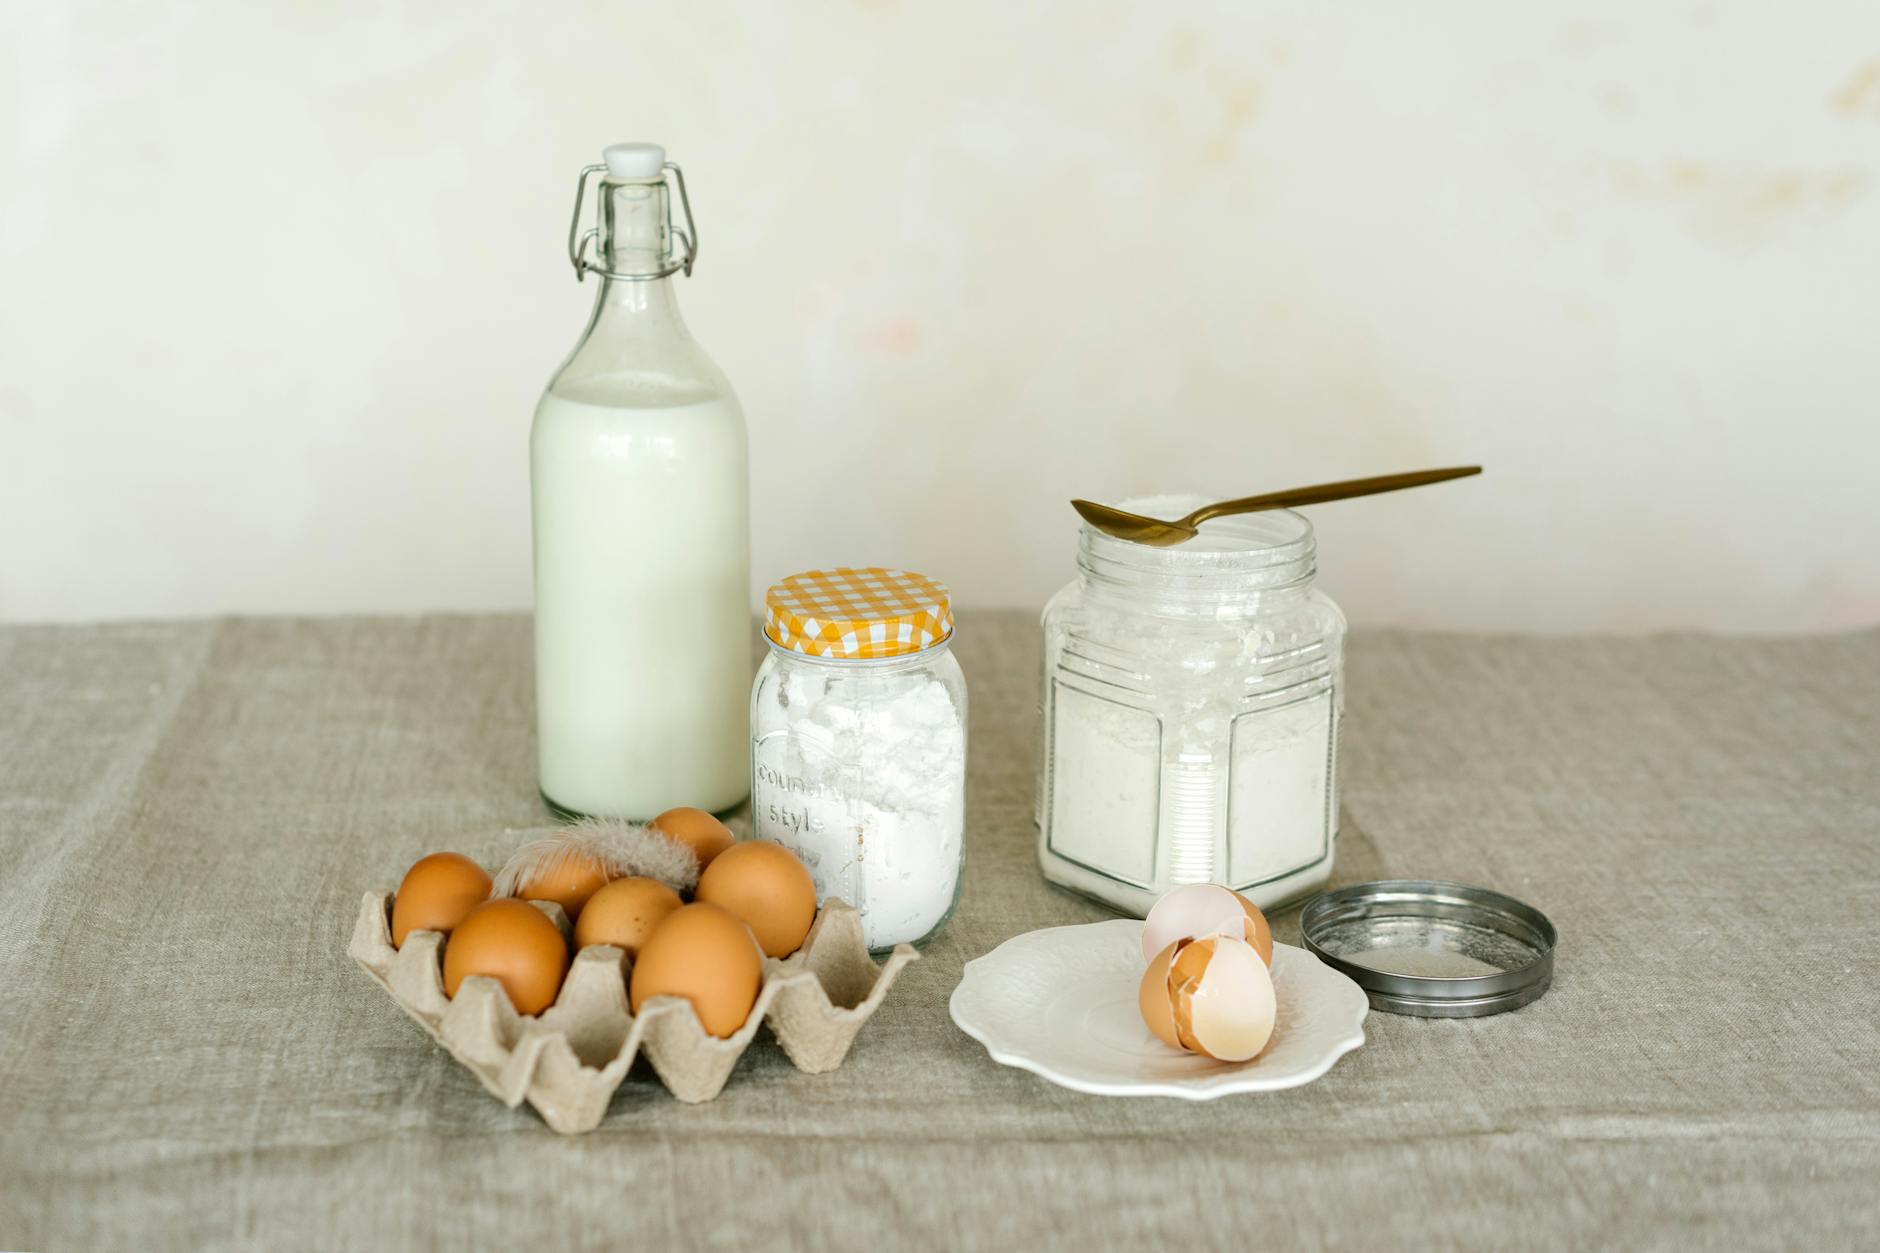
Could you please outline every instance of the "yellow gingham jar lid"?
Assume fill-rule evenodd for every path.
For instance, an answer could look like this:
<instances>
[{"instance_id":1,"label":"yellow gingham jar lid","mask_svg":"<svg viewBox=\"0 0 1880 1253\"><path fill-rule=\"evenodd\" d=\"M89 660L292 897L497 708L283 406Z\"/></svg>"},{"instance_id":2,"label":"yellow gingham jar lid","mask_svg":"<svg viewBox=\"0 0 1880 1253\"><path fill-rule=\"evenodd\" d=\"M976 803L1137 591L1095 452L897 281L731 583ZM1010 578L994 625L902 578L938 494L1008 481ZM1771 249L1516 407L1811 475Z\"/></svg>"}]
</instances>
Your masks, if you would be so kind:
<instances>
[{"instance_id":1,"label":"yellow gingham jar lid","mask_svg":"<svg viewBox=\"0 0 1880 1253\"><path fill-rule=\"evenodd\" d=\"M944 642L954 629L949 590L942 584L919 573L870 567L808 571L790 576L767 590L766 637L778 647L807 655L835 659L879 659L910 655Z\"/></svg>"}]
</instances>

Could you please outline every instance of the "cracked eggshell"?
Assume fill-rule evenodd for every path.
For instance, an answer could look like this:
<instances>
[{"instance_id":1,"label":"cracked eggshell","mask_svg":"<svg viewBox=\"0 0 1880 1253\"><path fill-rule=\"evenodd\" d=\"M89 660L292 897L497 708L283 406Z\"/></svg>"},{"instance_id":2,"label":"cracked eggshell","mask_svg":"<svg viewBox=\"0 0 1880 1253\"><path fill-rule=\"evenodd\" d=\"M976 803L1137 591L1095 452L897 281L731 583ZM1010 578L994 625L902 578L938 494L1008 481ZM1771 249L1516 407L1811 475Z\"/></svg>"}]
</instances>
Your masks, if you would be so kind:
<instances>
[{"instance_id":1,"label":"cracked eggshell","mask_svg":"<svg viewBox=\"0 0 1880 1253\"><path fill-rule=\"evenodd\" d=\"M1270 926L1259 908L1239 894L1216 884L1190 884L1173 889L1158 900L1145 918L1142 935L1144 961L1152 961L1165 947L1179 940L1198 940L1219 934L1245 940L1270 967L1273 945Z\"/></svg>"},{"instance_id":2,"label":"cracked eggshell","mask_svg":"<svg viewBox=\"0 0 1880 1253\"><path fill-rule=\"evenodd\" d=\"M1242 1062L1257 1056L1271 1039L1277 1016L1276 996L1268 966L1251 944L1230 936L1213 936L1203 939L1173 941L1153 959L1139 989L1139 1006L1146 1024L1163 1043L1219 1061Z\"/></svg>"},{"instance_id":3,"label":"cracked eggshell","mask_svg":"<svg viewBox=\"0 0 1880 1253\"><path fill-rule=\"evenodd\" d=\"M1183 1049L1174 1020L1173 1001L1168 988L1169 970L1180 941L1169 944L1153 958L1139 985L1139 1009L1145 1023L1156 1037L1171 1048Z\"/></svg>"}]
</instances>

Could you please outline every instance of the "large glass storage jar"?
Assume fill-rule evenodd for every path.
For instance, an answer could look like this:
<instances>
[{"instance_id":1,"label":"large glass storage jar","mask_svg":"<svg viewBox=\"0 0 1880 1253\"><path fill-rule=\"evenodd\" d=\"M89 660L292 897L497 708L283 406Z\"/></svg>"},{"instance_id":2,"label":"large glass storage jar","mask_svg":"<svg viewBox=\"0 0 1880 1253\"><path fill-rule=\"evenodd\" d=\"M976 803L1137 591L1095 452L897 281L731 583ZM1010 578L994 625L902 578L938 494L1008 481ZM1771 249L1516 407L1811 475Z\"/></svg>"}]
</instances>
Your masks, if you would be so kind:
<instances>
[{"instance_id":1,"label":"large glass storage jar","mask_svg":"<svg viewBox=\"0 0 1880 1253\"><path fill-rule=\"evenodd\" d=\"M1310 522L1292 511L1275 511L1209 521L1194 540L1168 549L1145 546L1081 528L1077 579L1061 590L1045 608L1041 746L1037 810L1039 857L1046 879L1138 916L1173 885L1220 882L1270 909L1323 885L1331 872L1338 811L1336 753L1342 706L1343 614L1313 585L1317 551ZM1165 496L1126 502L1122 508L1155 517L1179 517L1207 502L1201 497Z\"/></svg>"},{"instance_id":2,"label":"large glass storage jar","mask_svg":"<svg viewBox=\"0 0 1880 1253\"><path fill-rule=\"evenodd\" d=\"M770 648L755 681L750 705L754 835L785 845L805 863L816 881L818 900L838 896L859 910L867 943L874 951L927 940L948 921L958 897L964 861L967 696L964 676L949 647L954 620L946 588L917 573L870 568L815 571L793 576L768 590L765 634Z\"/></svg>"}]
</instances>

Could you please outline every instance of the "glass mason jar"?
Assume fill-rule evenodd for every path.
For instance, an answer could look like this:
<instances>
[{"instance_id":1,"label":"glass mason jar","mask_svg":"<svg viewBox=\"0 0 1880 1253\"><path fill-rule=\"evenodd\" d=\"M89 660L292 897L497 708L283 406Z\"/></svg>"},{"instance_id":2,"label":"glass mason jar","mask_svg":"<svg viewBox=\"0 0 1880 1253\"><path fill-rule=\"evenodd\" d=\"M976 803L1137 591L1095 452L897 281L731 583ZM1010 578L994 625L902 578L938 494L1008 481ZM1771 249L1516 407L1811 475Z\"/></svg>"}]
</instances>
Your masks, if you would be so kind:
<instances>
[{"instance_id":1,"label":"glass mason jar","mask_svg":"<svg viewBox=\"0 0 1880 1253\"><path fill-rule=\"evenodd\" d=\"M959 895L964 859L967 694L964 676L949 647L953 622L947 589L923 576L897 571L845 569L798 574L768 589L766 635L770 648L753 685L750 706L753 833L788 847L811 869L819 899L837 896L857 908L872 951L930 939L950 917Z\"/></svg>"},{"instance_id":2,"label":"glass mason jar","mask_svg":"<svg viewBox=\"0 0 1880 1253\"><path fill-rule=\"evenodd\" d=\"M1330 876L1338 810L1336 751L1342 708L1343 614L1313 585L1317 549L1309 521L1288 510L1214 520L1187 544L1157 549L1081 528L1077 579L1054 596L1043 613L1044 647L1037 823L1041 866L1046 879L1139 917L1173 885L1212 881L1241 892L1267 910L1321 887ZM1164 496L1125 503L1122 508L1156 517L1179 517L1207 502L1202 497Z\"/></svg>"}]
</instances>

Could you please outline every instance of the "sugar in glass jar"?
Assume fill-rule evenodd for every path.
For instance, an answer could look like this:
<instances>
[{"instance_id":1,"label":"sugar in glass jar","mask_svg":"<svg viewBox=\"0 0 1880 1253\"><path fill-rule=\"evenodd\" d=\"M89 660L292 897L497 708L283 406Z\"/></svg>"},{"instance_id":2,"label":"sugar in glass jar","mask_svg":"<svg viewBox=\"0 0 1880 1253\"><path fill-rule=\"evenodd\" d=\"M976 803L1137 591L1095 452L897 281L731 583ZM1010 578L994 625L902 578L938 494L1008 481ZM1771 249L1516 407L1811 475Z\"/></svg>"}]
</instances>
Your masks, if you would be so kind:
<instances>
[{"instance_id":1,"label":"sugar in glass jar","mask_svg":"<svg viewBox=\"0 0 1880 1253\"><path fill-rule=\"evenodd\" d=\"M1079 536L1078 577L1051 599L1043 614L1044 652L1037 815L1039 859L1046 879L1139 917L1172 886L1197 882L1223 883L1269 909L1323 886L1331 873L1338 809L1336 756L1342 705L1343 614L1314 584L1317 548L1309 521L1287 510L1211 520L1189 543L1162 549L1117 539L1084 525ZM1154 517L1181 517L1210 498L1164 496L1125 502L1121 508Z\"/></svg>"},{"instance_id":2,"label":"sugar in glass jar","mask_svg":"<svg viewBox=\"0 0 1880 1253\"><path fill-rule=\"evenodd\" d=\"M765 634L770 647L753 687L751 711L754 834L792 849L812 872L820 901L835 895L858 909L868 947L879 952L901 942L922 943L945 925L958 898L964 862L967 691L964 676L949 647L954 621L947 588L924 576L899 570L846 568L797 574L768 589Z\"/></svg>"}]
</instances>

